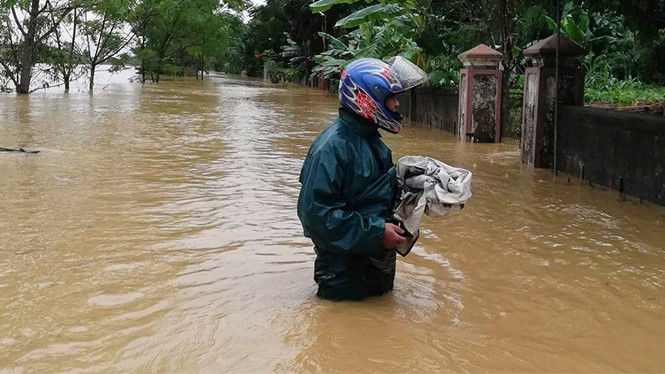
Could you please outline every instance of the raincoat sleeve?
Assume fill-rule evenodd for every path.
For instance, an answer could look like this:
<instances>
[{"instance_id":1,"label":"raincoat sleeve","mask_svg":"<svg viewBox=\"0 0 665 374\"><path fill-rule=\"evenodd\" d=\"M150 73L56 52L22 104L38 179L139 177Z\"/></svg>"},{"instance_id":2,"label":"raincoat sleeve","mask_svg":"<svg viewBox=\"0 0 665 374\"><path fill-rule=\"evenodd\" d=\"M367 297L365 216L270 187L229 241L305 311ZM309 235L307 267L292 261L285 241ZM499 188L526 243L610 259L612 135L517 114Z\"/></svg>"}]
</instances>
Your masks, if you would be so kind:
<instances>
[{"instance_id":1,"label":"raincoat sleeve","mask_svg":"<svg viewBox=\"0 0 665 374\"><path fill-rule=\"evenodd\" d=\"M333 149L323 149L316 153L309 155L310 160L302 172L306 174L306 178L301 178L302 183L301 201L299 201L298 214L301 221L316 245L334 253L346 253L363 254L375 252L382 248L382 243L385 227L385 222L384 218L371 214L364 215L348 207L343 191L349 173L353 173L352 161L343 159L341 155Z\"/></svg>"}]
</instances>

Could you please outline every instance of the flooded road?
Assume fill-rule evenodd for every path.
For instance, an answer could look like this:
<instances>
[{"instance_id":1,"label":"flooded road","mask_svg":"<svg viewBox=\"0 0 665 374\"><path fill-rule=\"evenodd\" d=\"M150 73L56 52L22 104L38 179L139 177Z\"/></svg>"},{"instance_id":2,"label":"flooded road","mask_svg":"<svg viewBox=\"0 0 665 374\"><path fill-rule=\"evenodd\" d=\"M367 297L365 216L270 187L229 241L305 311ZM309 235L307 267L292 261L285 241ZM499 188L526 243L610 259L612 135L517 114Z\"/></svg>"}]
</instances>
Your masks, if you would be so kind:
<instances>
[{"instance_id":1,"label":"flooded road","mask_svg":"<svg viewBox=\"0 0 665 374\"><path fill-rule=\"evenodd\" d=\"M304 237L296 213L299 170L312 139L336 116L337 101L322 92L295 86L274 86L233 77L209 76L204 82L191 80L142 85L121 79L90 96L85 93L40 92L28 97L0 96L0 147L23 147L42 151L38 155L0 154L0 372L433 372L665 372L665 209L621 200L616 192L599 190L562 177L553 182L550 172L521 166L517 144L459 144L453 136L413 124L398 135L384 135L396 159L406 154L425 155L474 171L473 196L465 209L443 219L424 217L420 242L406 258L399 258L394 292L362 302L328 302L317 299L313 275L314 255L310 241Z\"/></svg>"}]
</instances>

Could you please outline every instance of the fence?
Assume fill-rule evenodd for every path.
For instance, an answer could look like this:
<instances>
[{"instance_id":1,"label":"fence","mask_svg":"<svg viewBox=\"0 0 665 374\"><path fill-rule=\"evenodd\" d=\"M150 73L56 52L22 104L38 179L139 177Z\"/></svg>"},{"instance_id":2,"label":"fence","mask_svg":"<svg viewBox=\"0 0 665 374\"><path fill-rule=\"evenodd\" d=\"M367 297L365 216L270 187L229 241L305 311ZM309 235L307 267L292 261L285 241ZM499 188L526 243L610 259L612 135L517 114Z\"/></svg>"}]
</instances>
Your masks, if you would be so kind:
<instances>
[{"instance_id":1,"label":"fence","mask_svg":"<svg viewBox=\"0 0 665 374\"><path fill-rule=\"evenodd\" d=\"M623 193L654 202L665 206L665 116L653 114L620 112L604 109L574 106L559 106L559 113L557 162L559 170L581 178L619 191Z\"/></svg>"}]
</instances>

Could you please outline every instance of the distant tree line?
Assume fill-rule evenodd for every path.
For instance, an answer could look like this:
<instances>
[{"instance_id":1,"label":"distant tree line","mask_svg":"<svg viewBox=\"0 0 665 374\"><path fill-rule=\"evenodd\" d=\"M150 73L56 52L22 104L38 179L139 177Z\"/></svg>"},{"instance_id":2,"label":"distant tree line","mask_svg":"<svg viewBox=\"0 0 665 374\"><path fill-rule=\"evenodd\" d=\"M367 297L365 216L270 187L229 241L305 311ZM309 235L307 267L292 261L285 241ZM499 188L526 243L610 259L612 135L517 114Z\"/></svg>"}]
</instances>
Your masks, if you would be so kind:
<instances>
[{"instance_id":1,"label":"distant tree line","mask_svg":"<svg viewBox=\"0 0 665 374\"><path fill-rule=\"evenodd\" d=\"M511 0L295 0L267 0L267 4L251 9L252 18L236 39L242 48L235 50L236 71L244 70L250 75L261 76L264 69L291 79L312 79L319 75L335 80L344 65L353 59L361 57L384 57L400 54L423 68L429 75L429 83L434 86L457 86L460 65L458 54L482 42L503 52L504 94L521 91L524 60L522 50L537 41L554 33L556 29L556 0L519 1ZM609 100L631 100L654 85L665 86L665 70L661 67L665 58L665 0L560 0L561 31L590 51L583 62L588 72L588 98L603 97ZM643 97L664 100L665 90L661 87L652 91L656 94ZM602 95L617 91L608 97Z\"/></svg>"},{"instance_id":2,"label":"distant tree line","mask_svg":"<svg viewBox=\"0 0 665 374\"><path fill-rule=\"evenodd\" d=\"M456 86L460 64L458 54L480 43L489 45L503 52L504 95L521 90L524 61L522 50L538 40L554 33L556 26L557 0L514 1L516 0L267 0L264 5L250 6L246 0L69 0L0 0L0 88L13 88L19 93L25 94L38 87L36 75L60 82L69 90L69 81L85 74L93 90L96 69L102 64L136 65L142 81L160 81L164 75L202 76L210 69L259 77L266 73L295 81L310 81L320 76L334 80L348 61L361 57L386 57L399 54L419 65L429 74L429 84L436 86ZM590 51L584 62L587 72L587 96L591 99L634 100L635 95L662 101L665 93L662 88L652 89L654 85L665 86L665 0L560 0L561 31ZM242 10L247 10L249 20L243 21ZM643 92L656 92L651 97Z\"/></svg>"},{"instance_id":3,"label":"distant tree line","mask_svg":"<svg viewBox=\"0 0 665 374\"><path fill-rule=\"evenodd\" d=\"M228 0L221 3L217 0L0 0L0 87L7 91L12 85L18 94L26 94L35 89L35 80L37 76L46 81L58 81L69 91L70 81L87 73L89 89L93 90L96 71L101 64L111 64L116 68L127 64L130 60L136 64L142 80L151 79L157 83L164 74L202 76L205 71L220 65L235 41L234 34L242 33L243 23L238 12L246 7L246 0Z\"/></svg>"}]
</instances>

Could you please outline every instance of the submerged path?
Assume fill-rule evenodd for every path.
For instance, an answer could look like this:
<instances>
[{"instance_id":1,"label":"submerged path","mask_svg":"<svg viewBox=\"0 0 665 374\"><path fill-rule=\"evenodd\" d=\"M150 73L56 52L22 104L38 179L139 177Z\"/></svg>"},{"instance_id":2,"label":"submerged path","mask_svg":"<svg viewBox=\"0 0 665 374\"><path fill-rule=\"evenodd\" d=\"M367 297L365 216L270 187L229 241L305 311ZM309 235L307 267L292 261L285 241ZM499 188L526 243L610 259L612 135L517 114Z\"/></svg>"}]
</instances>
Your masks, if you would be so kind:
<instances>
[{"instance_id":1,"label":"submerged path","mask_svg":"<svg viewBox=\"0 0 665 374\"><path fill-rule=\"evenodd\" d=\"M362 303L330 303L315 298L312 245L304 237L295 212L299 170L311 141L336 115L336 100L319 91L293 86L276 86L234 77L212 76L202 82L191 80L141 85L120 79L92 95L49 91L25 97L0 96L0 143L40 151L37 155L0 153L0 350L0 372L219 372L226 370L245 372L316 372L546 371L550 372L665 371L665 208L621 201L617 193L552 179L551 172L521 166L516 144L464 144L453 137L415 124L396 135L383 136L396 158L406 154L425 155L474 171L473 196L465 209L443 219L423 219L421 241L407 257L399 260L394 292Z\"/></svg>"}]
</instances>

